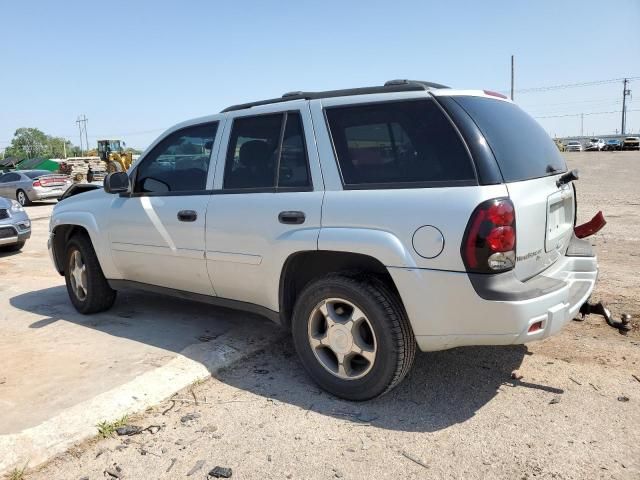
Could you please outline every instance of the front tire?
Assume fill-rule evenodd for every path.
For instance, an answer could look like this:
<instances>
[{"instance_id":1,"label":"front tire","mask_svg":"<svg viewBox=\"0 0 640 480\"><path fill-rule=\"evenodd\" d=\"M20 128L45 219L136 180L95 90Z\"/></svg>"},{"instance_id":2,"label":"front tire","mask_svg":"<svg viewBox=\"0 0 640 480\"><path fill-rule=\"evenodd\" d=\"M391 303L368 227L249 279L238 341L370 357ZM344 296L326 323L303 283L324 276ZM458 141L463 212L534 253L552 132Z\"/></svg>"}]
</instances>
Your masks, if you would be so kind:
<instances>
[{"instance_id":1,"label":"front tire","mask_svg":"<svg viewBox=\"0 0 640 480\"><path fill-rule=\"evenodd\" d=\"M65 278L67 290L71 301L77 311L83 314L90 314L108 310L114 303L117 292L111 288L105 278L90 240L86 235L76 235L68 241L65 258Z\"/></svg>"},{"instance_id":2,"label":"front tire","mask_svg":"<svg viewBox=\"0 0 640 480\"><path fill-rule=\"evenodd\" d=\"M109 160L107 167L107 173L111 173L122 172L123 170L122 165L116 161L112 160Z\"/></svg>"},{"instance_id":3,"label":"front tire","mask_svg":"<svg viewBox=\"0 0 640 480\"><path fill-rule=\"evenodd\" d=\"M415 338L403 307L398 297L386 284L372 276L331 274L308 284L296 301L292 321L292 330L295 347L306 371L321 388L337 396L348 400L359 401L371 399L387 392L399 384L409 371L414 360L416 345Z\"/></svg>"}]
</instances>

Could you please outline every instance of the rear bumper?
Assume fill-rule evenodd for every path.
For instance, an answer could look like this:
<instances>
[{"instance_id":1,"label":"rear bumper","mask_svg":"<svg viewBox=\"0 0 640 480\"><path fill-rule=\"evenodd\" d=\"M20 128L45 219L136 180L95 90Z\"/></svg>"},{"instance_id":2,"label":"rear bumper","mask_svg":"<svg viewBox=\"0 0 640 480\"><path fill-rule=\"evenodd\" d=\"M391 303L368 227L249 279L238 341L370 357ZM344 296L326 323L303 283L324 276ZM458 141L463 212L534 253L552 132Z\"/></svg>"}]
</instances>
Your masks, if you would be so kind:
<instances>
[{"instance_id":1,"label":"rear bumper","mask_svg":"<svg viewBox=\"0 0 640 480\"><path fill-rule=\"evenodd\" d=\"M35 201L48 199L55 198L60 198L66 191L68 187L63 187L59 190L54 190L47 188L40 188L34 187L26 192L28 197L31 201Z\"/></svg>"},{"instance_id":2,"label":"rear bumper","mask_svg":"<svg viewBox=\"0 0 640 480\"><path fill-rule=\"evenodd\" d=\"M582 244L574 242L565 256L542 274L526 282L520 282L515 277L491 283L482 291L478 290L477 282L466 273L404 268L388 268L397 286L411 322L419 348L425 352L469 345L502 345L519 344L542 339L557 333L576 316L581 306L589 297L594 288L598 273L597 258ZM540 322L539 330L529 332L529 327ZM501 276L484 275L485 279Z\"/></svg>"}]
</instances>

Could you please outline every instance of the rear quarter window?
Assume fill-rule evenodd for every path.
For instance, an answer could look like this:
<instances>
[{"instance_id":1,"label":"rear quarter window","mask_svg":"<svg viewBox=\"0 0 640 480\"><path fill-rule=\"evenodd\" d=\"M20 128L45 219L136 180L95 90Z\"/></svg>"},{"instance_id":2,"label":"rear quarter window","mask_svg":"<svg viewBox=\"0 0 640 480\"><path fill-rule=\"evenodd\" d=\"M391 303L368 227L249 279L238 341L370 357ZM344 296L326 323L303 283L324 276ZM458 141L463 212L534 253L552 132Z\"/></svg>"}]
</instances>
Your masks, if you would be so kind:
<instances>
[{"instance_id":1,"label":"rear quarter window","mask_svg":"<svg viewBox=\"0 0 640 480\"><path fill-rule=\"evenodd\" d=\"M325 109L328 124L345 188L423 187L453 185L476 185L477 181L471 159L466 148L454 127L434 101L428 99L332 107Z\"/></svg>"},{"instance_id":2,"label":"rear quarter window","mask_svg":"<svg viewBox=\"0 0 640 480\"><path fill-rule=\"evenodd\" d=\"M484 136L493 152L505 182L521 181L565 172L567 168L564 159L553 141L541 126L530 116L516 105L510 102L482 97L464 96L454 96L455 101L462 106L473 119ZM570 142L569 145L578 142Z\"/></svg>"}]
</instances>

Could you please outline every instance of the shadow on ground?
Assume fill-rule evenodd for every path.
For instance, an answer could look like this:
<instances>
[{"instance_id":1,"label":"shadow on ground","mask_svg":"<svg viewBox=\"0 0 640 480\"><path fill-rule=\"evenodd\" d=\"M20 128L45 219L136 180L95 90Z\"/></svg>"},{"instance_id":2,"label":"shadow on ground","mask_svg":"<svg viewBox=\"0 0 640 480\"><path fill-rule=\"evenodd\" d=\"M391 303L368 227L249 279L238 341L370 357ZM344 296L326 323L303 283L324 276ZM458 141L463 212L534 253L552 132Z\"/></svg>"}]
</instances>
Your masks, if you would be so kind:
<instances>
[{"instance_id":1,"label":"shadow on ground","mask_svg":"<svg viewBox=\"0 0 640 480\"><path fill-rule=\"evenodd\" d=\"M286 403L293 404L307 410L361 424L368 424L391 430L431 432L443 429L473 417L477 411L493 399L501 386L538 389L553 393L563 392L551 386L523 382L511 379L512 371L518 369L528 352L526 346L492 347L465 347L439 352L417 353L413 369L399 386L387 394L371 401L358 403L340 400L322 391L311 381L298 361L291 341L288 337L272 347L271 351L258 354L241 365L236 365L217 374L216 378L229 385Z\"/></svg>"},{"instance_id":2,"label":"shadow on ground","mask_svg":"<svg viewBox=\"0 0 640 480\"><path fill-rule=\"evenodd\" d=\"M563 391L550 386L522 382L511 379L512 371L517 370L528 353L526 346L494 347L468 347L439 352L417 354L414 367L402 384L385 396L368 402L358 403L343 401L321 391L307 376L298 360L290 339L286 337L245 361L216 374L217 379L227 384L266 398L271 398L312 411L356 423L370 424L386 429L408 431L437 431L467 420L495 397L502 385L521 388L534 388L557 394ZM269 322L256 316L202 304L136 291L120 291L115 305L109 312L88 316L79 315L70 305L65 287L61 286L19 295L10 300L11 306L47 317L30 325L31 328L45 328L52 323L63 320L112 335L177 352L198 341L208 342L237 322Z\"/></svg>"},{"instance_id":3,"label":"shadow on ground","mask_svg":"<svg viewBox=\"0 0 640 480\"><path fill-rule=\"evenodd\" d=\"M16 251L11 251L4 249L7 247L0 247L0 259L17 255L21 253L20 250Z\"/></svg>"}]
</instances>

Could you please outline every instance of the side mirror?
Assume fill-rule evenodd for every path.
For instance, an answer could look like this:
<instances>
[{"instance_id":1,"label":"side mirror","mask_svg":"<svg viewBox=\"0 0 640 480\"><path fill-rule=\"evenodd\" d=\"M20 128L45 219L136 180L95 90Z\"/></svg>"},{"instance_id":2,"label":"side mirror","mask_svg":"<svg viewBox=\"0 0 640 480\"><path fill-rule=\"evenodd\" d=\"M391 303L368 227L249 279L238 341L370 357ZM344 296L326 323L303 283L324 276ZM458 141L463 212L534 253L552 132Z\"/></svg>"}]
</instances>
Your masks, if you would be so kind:
<instances>
[{"instance_id":1,"label":"side mirror","mask_svg":"<svg viewBox=\"0 0 640 480\"><path fill-rule=\"evenodd\" d=\"M113 194L125 193L129 191L129 179L128 175L124 172L115 172L107 175L104 180L104 188L105 192Z\"/></svg>"}]
</instances>

